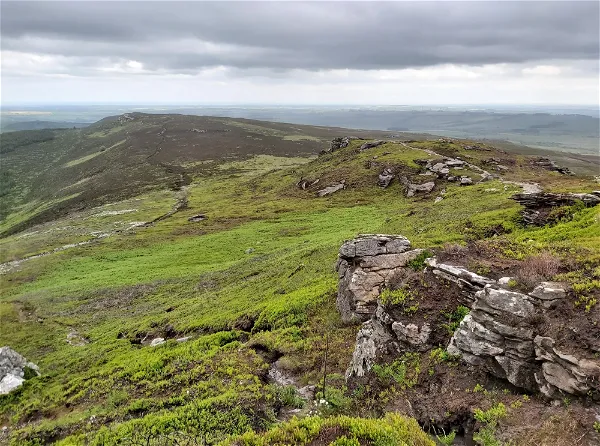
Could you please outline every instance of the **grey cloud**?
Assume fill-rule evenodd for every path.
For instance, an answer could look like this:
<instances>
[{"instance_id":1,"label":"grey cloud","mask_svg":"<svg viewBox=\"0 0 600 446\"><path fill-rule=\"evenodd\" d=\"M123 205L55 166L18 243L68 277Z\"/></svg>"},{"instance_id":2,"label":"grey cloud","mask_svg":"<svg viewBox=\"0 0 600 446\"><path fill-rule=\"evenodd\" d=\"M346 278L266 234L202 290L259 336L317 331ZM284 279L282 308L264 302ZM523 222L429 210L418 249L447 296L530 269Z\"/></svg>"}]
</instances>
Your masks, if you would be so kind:
<instances>
[{"instance_id":1,"label":"grey cloud","mask_svg":"<svg viewBox=\"0 0 600 446\"><path fill-rule=\"evenodd\" d=\"M113 60L135 60L143 63L146 69L186 72L222 65L240 69L263 68L277 70L301 69L312 70L341 68L358 69L388 69L431 66L446 63L478 65L490 63L520 63L550 60L599 60L599 2L390 2L335 2L331 3L261 2L52 2L1 1L2 50L77 57L82 61L98 58Z\"/></svg>"}]
</instances>

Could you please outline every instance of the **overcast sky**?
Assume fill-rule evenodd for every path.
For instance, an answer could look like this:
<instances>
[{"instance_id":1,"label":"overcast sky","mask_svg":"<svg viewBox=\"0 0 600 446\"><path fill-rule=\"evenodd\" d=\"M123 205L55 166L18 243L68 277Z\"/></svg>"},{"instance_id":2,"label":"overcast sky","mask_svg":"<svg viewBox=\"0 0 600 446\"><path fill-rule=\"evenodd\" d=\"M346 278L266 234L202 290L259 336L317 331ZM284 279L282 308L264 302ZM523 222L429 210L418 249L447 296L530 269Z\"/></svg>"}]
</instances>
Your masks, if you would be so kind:
<instances>
[{"instance_id":1,"label":"overcast sky","mask_svg":"<svg viewBox=\"0 0 600 446\"><path fill-rule=\"evenodd\" d=\"M58 103L335 104L451 104L498 103L523 104L599 104L599 1L571 1L371 2L251 2L99 1L41 2L1 0L2 104Z\"/></svg>"}]
</instances>

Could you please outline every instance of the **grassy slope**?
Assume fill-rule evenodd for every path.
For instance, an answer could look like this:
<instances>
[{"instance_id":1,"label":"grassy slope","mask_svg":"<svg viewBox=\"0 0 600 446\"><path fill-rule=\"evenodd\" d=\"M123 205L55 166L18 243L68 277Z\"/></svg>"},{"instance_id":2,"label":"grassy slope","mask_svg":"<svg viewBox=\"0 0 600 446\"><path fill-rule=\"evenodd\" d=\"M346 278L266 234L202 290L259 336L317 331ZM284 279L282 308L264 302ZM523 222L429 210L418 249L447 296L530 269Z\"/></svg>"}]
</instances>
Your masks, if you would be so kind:
<instances>
[{"instance_id":1,"label":"grassy slope","mask_svg":"<svg viewBox=\"0 0 600 446\"><path fill-rule=\"evenodd\" d=\"M274 420L274 410L282 404L277 389L263 380L268 365L252 346L282 353L286 368L304 384L318 382L326 332L330 337L330 381L341 397L333 412L347 411L341 376L350 358L356 327L342 326L334 306L337 281L333 268L340 242L362 232L403 233L418 247L428 248L485 235L488 228L503 224L510 233L504 237L506 255L521 256L544 249L589 249L592 257L600 254L600 235L597 210L581 210L572 221L541 229L521 229L515 222L519 206L508 198L518 188L490 182L465 188L446 183L444 200L434 205L433 197L405 199L398 183L383 191L374 184L380 167L367 168L367 160L388 164L416 176L415 158L426 158L426 153L390 143L357 155L354 146L295 167L248 176L235 162L194 180L189 188L189 208L148 228L116 234L99 242L28 261L2 279L0 345L9 344L41 367L43 376L29 380L21 390L0 399L0 421L13 427L11 439L17 444L63 440L64 444L114 444L120 437L145 437L148 433L200 437L212 445L229 435L267 428ZM90 218L86 213L47 224L43 230L57 230L58 244L80 239L58 229L68 225L98 231L119 221L136 221L137 214ZM525 163L510 174L516 179L536 180L551 190L592 190L593 182L529 169ZM170 207L174 198L169 191L118 204L115 209L136 209L146 220ZM301 191L294 186L299 177L321 179L320 185L345 179L349 188L330 197L316 198L312 191ZM14 236L2 240L3 248L17 256L40 251L45 239ZM166 335L173 337L191 335L193 339L180 345L173 340L154 348L140 345L138 340ZM437 142L424 142L411 145L456 154L460 147ZM91 342L79 348L68 344L65 337L73 329ZM189 223L186 218L201 211L210 218L200 223ZM280 166L278 158L257 159L256 167L264 172L267 161ZM475 162L491 154L467 152Z\"/></svg>"}]
</instances>

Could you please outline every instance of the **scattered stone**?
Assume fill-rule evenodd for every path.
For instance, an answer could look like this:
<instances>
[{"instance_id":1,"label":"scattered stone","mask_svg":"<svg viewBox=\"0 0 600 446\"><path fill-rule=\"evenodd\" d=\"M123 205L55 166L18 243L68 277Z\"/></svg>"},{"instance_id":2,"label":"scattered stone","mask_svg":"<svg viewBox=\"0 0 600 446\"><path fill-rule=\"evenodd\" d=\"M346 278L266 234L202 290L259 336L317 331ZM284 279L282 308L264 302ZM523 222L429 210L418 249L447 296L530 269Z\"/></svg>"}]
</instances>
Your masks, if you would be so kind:
<instances>
[{"instance_id":1,"label":"scattered stone","mask_svg":"<svg viewBox=\"0 0 600 446\"><path fill-rule=\"evenodd\" d=\"M181 343L189 341L191 338L192 340L192 336L187 336L185 337L181 337L176 339L177 344L178 343Z\"/></svg>"},{"instance_id":2,"label":"scattered stone","mask_svg":"<svg viewBox=\"0 0 600 446\"><path fill-rule=\"evenodd\" d=\"M381 145L385 144L386 141L380 140L377 141L367 142L361 145L360 148L361 151L377 147Z\"/></svg>"},{"instance_id":3,"label":"scattered stone","mask_svg":"<svg viewBox=\"0 0 600 446\"><path fill-rule=\"evenodd\" d=\"M443 199L443 197L439 196L435 198L434 203L438 203L442 201Z\"/></svg>"},{"instance_id":4,"label":"scattered stone","mask_svg":"<svg viewBox=\"0 0 600 446\"><path fill-rule=\"evenodd\" d=\"M245 254L250 254L254 252L254 248L249 248L245 250Z\"/></svg>"},{"instance_id":5,"label":"scattered stone","mask_svg":"<svg viewBox=\"0 0 600 446\"><path fill-rule=\"evenodd\" d=\"M319 183L320 179L313 180L309 180L301 178L295 185L303 190L309 189L308 188L315 185Z\"/></svg>"},{"instance_id":6,"label":"scattered stone","mask_svg":"<svg viewBox=\"0 0 600 446\"><path fill-rule=\"evenodd\" d=\"M39 369L37 365L31 362L8 346L0 348L0 395L4 395L9 393L23 384L30 374L39 375Z\"/></svg>"},{"instance_id":7,"label":"scattered stone","mask_svg":"<svg viewBox=\"0 0 600 446\"><path fill-rule=\"evenodd\" d=\"M503 286L507 286L515 278L511 277L501 277L503 278L498 279L498 284Z\"/></svg>"},{"instance_id":8,"label":"scattered stone","mask_svg":"<svg viewBox=\"0 0 600 446\"><path fill-rule=\"evenodd\" d=\"M445 164L447 167L451 167L456 168L464 166L466 163L465 161L457 159L449 159L445 161Z\"/></svg>"},{"instance_id":9,"label":"scattered stone","mask_svg":"<svg viewBox=\"0 0 600 446\"><path fill-rule=\"evenodd\" d=\"M160 338L155 338L151 341L150 346L151 347L155 347L163 344L166 342L164 338L158 337Z\"/></svg>"},{"instance_id":10,"label":"scattered stone","mask_svg":"<svg viewBox=\"0 0 600 446\"><path fill-rule=\"evenodd\" d=\"M188 218L188 221L193 222L199 222L208 219L208 217L204 214L197 214Z\"/></svg>"},{"instance_id":11,"label":"scattered stone","mask_svg":"<svg viewBox=\"0 0 600 446\"><path fill-rule=\"evenodd\" d=\"M345 188L345 180L342 180L342 181L336 184L327 187L321 190L317 191L317 196L321 197L325 196L330 195L340 190L346 189Z\"/></svg>"},{"instance_id":12,"label":"scattered stone","mask_svg":"<svg viewBox=\"0 0 600 446\"><path fill-rule=\"evenodd\" d=\"M337 150L345 148L349 146L351 140L355 139L359 139L355 137L351 137L346 136L342 137L335 138L331 141L330 146L330 148L325 152L329 153L333 152Z\"/></svg>"},{"instance_id":13,"label":"scattered stone","mask_svg":"<svg viewBox=\"0 0 600 446\"><path fill-rule=\"evenodd\" d=\"M428 193L432 191L435 186L435 182L432 181L421 184L417 184L411 183L405 176L400 178L401 183L405 186L406 192L406 197L411 197L418 193Z\"/></svg>"},{"instance_id":14,"label":"scattered stone","mask_svg":"<svg viewBox=\"0 0 600 446\"><path fill-rule=\"evenodd\" d=\"M480 182L485 182L490 181L493 179L493 175L485 171L479 175L481 175L481 179Z\"/></svg>"},{"instance_id":15,"label":"scattered stone","mask_svg":"<svg viewBox=\"0 0 600 446\"><path fill-rule=\"evenodd\" d=\"M470 177L466 176L461 176L459 185L460 184L462 186L471 185L473 184L473 180Z\"/></svg>"},{"instance_id":16,"label":"scattered stone","mask_svg":"<svg viewBox=\"0 0 600 446\"><path fill-rule=\"evenodd\" d=\"M392 170L388 168L385 168L378 178L378 186L383 187L381 188L386 188L390 185L394 178L394 175Z\"/></svg>"},{"instance_id":17,"label":"scattered stone","mask_svg":"<svg viewBox=\"0 0 600 446\"><path fill-rule=\"evenodd\" d=\"M71 330L67 335L66 339L69 344L73 346L83 346L89 343L89 341L84 337L80 335L77 331L73 330Z\"/></svg>"}]
</instances>

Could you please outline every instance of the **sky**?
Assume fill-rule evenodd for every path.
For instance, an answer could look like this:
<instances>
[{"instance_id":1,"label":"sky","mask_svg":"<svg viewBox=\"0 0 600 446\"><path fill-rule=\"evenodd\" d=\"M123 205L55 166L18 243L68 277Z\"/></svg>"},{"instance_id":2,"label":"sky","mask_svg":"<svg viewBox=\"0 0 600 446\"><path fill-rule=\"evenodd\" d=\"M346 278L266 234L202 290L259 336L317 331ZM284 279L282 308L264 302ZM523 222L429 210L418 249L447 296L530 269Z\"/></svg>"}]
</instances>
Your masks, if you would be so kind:
<instances>
[{"instance_id":1,"label":"sky","mask_svg":"<svg viewBox=\"0 0 600 446\"><path fill-rule=\"evenodd\" d=\"M319 104L427 105L440 104L576 104L597 105L599 101L599 61L600 1L476 1L316 2L84 1L1 1L1 104L121 103L136 104Z\"/></svg>"}]
</instances>

